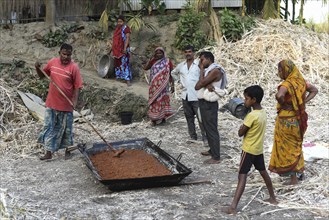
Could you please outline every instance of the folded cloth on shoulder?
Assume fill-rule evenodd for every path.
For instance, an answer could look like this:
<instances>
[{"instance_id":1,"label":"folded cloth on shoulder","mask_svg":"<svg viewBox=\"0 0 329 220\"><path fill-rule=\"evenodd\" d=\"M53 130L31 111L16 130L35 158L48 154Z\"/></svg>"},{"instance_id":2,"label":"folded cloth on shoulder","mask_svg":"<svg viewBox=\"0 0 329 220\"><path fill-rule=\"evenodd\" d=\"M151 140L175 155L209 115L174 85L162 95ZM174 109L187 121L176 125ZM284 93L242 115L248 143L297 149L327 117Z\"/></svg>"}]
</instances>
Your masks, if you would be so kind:
<instances>
[{"instance_id":1,"label":"folded cloth on shoulder","mask_svg":"<svg viewBox=\"0 0 329 220\"><path fill-rule=\"evenodd\" d=\"M227 94L227 90L226 89L214 88L216 89L212 92L211 92L207 89L206 88L203 95L204 97L204 99L210 102L214 102L219 100L219 98L225 96Z\"/></svg>"},{"instance_id":2,"label":"folded cloth on shoulder","mask_svg":"<svg viewBox=\"0 0 329 220\"><path fill-rule=\"evenodd\" d=\"M197 91L197 95L198 99L205 99L205 100L210 102L214 102L219 100L219 98L224 96L228 93L226 89L221 89L216 87L214 91L212 92L205 88L201 88L201 89Z\"/></svg>"},{"instance_id":3,"label":"folded cloth on shoulder","mask_svg":"<svg viewBox=\"0 0 329 220\"><path fill-rule=\"evenodd\" d=\"M205 71L205 77L213 70L218 68L223 75L220 81L213 82L211 83L212 85L215 89L215 91L211 92L207 89L205 88L201 88L201 89L197 91L197 95L198 99L204 99L208 101L213 102L218 101L220 97L224 96L224 95L228 94L227 90L225 89L228 83L228 82L225 70L218 64L214 63L212 63Z\"/></svg>"}]
</instances>

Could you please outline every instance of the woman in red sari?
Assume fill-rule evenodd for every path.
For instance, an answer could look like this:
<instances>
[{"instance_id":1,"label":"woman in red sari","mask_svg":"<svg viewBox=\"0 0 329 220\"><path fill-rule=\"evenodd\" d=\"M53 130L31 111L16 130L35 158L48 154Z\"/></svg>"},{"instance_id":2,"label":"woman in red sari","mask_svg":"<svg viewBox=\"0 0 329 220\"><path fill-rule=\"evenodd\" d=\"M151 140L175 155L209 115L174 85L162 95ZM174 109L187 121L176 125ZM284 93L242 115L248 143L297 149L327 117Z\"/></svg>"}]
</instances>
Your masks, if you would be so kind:
<instances>
[{"instance_id":1,"label":"woman in red sari","mask_svg":"<svg viewBox=\"0 0 329 220\"><path fill-rule=\"evenodd\" d=\"M117 25L115 30L114 31L112 46L112 54L114 58L114 63L116 78L118 80L120 79L125 81L129 87L131 85L130 82L132 78L132 74L131 73L129 64L130 54L129 55L130 49L129 44L131 31L129 27L125 24L125 20L123 15L120 15L117 20Z\"/></svg>"},{"instance_id":2,"label":"woman in red sari","mask_svg":"<svg viewBox=\"0 0 329 220\"><path fill-rule=\"evenodd\" d=\"M150 78L149 97L148 104L149 108L148 112L148 116L152 122L153 127L159 121L164 124L166 119L174 113L170 105L169 87L172 93L174 90L174 83L172 78L171 73L173 66L172 62L165 56L165 52L163 48L159 47L155 49L154 56L150 60L144 67L145 71L150 69Z\"/></svg>"}]
</instances>

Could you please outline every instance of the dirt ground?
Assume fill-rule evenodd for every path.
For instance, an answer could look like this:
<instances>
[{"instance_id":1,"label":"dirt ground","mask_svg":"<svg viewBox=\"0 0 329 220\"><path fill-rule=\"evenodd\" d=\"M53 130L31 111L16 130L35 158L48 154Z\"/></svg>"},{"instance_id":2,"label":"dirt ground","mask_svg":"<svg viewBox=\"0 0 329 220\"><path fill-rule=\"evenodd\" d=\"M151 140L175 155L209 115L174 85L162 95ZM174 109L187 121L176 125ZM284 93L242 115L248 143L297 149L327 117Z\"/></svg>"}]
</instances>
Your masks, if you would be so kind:
<instances>
[{"instance_id":1,"label":"dirt ground","mask_svg":"<svg viewBox=\"0 0 329 220\"><path fill-rule=\"evenodd\" d=\"M147 137L155 143L162 140L161 148L176 158L179 154L184 153L181 162L193 171L183 182L206 180L212 184L202 184L155 188L116 192L112 192L94 178L93 173L85 166L83 156L77 151L73 151L73 158L69 160L64 160L63 152L58 152L50 162L39 161L38 154L15 158L7 156L0 159L1 174L0 183L1 193L8 203L8 211L13 219L150 219L251 219L260 220L265 218L270 220L285 219L327 219L306 210L294 209L281 209L277 207L263 202L268 193L258 174L254 172L250 175L246 189L241 199L239 206L240 211L237 216L229 216L221 212L221 207L231 202L237 182L238 160L234 158L238 158L239 152L238 148L227 145L228 141L225 134L230 131L220 129L221 137L221 152L230 155L234 159L223 159L222 163L215 165L202 165L202 161L208 157L201 156L200 152L208 149L198 144L186 144L187 128L181 111L176 119L172 119L166 126L151 127L146 123L135 123L125 126L98 124L99 129L109 141L126 140ZM76 125L76 141L81 142L89 138L96 142L101 141L94 135L86 135L85 131L81 132L80 128L87 125ZM275 188L282 186L282 182L276 179L274 183ZM280 188L281 192L294 190L292 187ZM278 201L283 202L284 198L279 197Z\"/></svg>"},{"instance_id":2,"label":"dirt ground","mask_svg":"<svg viewBox=\"0 0 329 220\"><path fill-rule=\"evenodd\" d=\"M258 173L254 170L249 175L246 188L238 207L239 213L235 216L223 214L220 209L232 201L237 181L241 140L237 136L237 130L242 121L225 112L219 112L219 129L221 137L221 143L222 163L214 165L204 165L203 162L207 157L200 155L201 151L208 150L199 143L187 143L188 136L186 122L177 97L173 96L173 107L179 112L164 125L152 127L146 119L127 125L122 125L116 122L107 122L99 116L92 122L109 142L134 139L146 137L155 143L162 141L161 148L176 158L182 153L181 162L193 171L183 182L206 180L210 183L113 192L94 178L93 174L85 164L84 158L79 151L73 151L73 158L64 161L64 152L60 151L48 162L41 161L37 158L43 151L36 143L37 136L42 126L41 122L32 121L29 125L25 145L13 142L12 148L22 147L20 153L6 153L3 149L0 161L0 219L138 219L145 220L157 219L161 220L174 219L250 219L256 220L299 219L328 219L328 210L311 210L304 206L292 206L294 199L287 199L287 195L296 194L296 200L304 198L304 194L298 194L308 185L291 186L282 186L283 178L271 174L279 205L275 206L262 201L268 197L268 192ZM34 40L35 34L44 31L42 24L37 23L15 25L13 31L1 30L1 39L0 60L9 60L15 57L24 60L31 66L37 58L44 62L50 58L57 55L58 48L49 49L44 47L40 42ZM75 39L72 43L76 51L75 58L80 64L84 80L87 84L92 84L104 88L115 88L121 93L132 92L147 99L148 89L142 70L131 87L111 79L103 79L98 76L95 67L97 60L92 57L99 57L105 53L105 42L101 41L86 44L87 40L81 34L74 34ZM87 143L88 147L92 143L102 141L85 123L76 123L74 127L75 143ZM172 54L177 53L177 60L181 59L181 55L171 47L175 27L171 24L161 28L161 42ZM306 167L315 164L323 170L327 169L328 162L306 163ZM145 50L145 37L143 43L133 42L132 46L139 47L142 54ZM328 194L313 196L320 204ZM32 150L25 152L22 148L27 145L33 146ZM266 136L272 137L272 131L267 131ZM267 147L273 140L269 138L266 142ZM266 158L270 157L269 152L265 152ZM319 187L327 189L328 185ZM90 26L96 23L90 24L84 24Z\"/></svg>"}]
</instances>

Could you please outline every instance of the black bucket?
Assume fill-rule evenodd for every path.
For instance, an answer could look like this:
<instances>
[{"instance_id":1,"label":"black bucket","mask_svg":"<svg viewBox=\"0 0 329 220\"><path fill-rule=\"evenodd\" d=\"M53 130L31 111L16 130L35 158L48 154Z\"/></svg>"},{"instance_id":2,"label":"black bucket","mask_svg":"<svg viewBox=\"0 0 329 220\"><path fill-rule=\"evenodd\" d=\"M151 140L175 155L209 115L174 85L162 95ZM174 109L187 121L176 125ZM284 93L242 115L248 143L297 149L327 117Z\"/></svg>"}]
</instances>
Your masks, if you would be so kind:
<instances>
[{"instance_id":1,"label":"black bucket","mask_svg":"<svg viewBox=\"0 0 329 220\"><path fill-rule=\"evenodd\" d=\"M131 124L132 122L132 120L133 112L120 112L121 123L124 125Z\"/></svg>"}]
</instances>

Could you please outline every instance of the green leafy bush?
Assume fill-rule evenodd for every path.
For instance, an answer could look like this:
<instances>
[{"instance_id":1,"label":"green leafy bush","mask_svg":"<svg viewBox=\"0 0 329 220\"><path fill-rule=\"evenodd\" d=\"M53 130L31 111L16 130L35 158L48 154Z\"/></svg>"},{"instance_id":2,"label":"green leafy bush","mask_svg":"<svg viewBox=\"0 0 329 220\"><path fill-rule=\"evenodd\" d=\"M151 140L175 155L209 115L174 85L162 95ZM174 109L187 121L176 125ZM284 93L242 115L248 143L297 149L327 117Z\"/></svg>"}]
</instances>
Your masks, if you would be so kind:
<instances>
[{"instance_id":1,"label":"green leafy bush","mask_svg":"<svg viewBox=\"0 0 329 220\"><path fill-rule=\"evenodd\" d=\"M231 11L226 9L224 9L224 10L220 12L221 26L221 30L226 39L230 41L236 41L241 39L243 32L243 27L241 21L237 15Z\"/></svg>"},{"instance_id":2,"label":"green leafy bush","mask_svg":"<svg viewBox=\"0 0 329 220\"><path fill-rule=\"evenodd\" d=\"M72 24L68 25L64 25L60 28L65 32L68 33L72 33L78 31L80 27L80 25L76 24Z\"/></svg>"},{"instance_id":3,"label":"green leafy bush","mask_svg":"<svg viewBox=\"0 0 329 220\"><path fill-rule=\"evenodd\" d=\"M243 17L241 19L242 24L244 28L244 32L249 31L254 27L256 26L256 22L255 22L254 18L247 16Z\"/></svg>"},{"instance_id":4,"label":"green leafy bush","mask_svg":"<svg viewBox=\"0 0 329 220\"><path fill-rule=\"evenodd\" d=\"M64 43L68 37L68 33L64 30L63 29L59 29L53 32L51 30L50 32L43 36L42 43L43 44L47 47L55 47Z\"/></svg>"},{"instance_id":5,"label":"green leafy bush","mask_svg":"<svg viewBox=\"0 0 329 220\"><path fill-rule=\"evenodd\" d=\"M54 31L51 31L44 35L41 42L47 47L54 47L62 45L67 39L69 35L69 33L72 33L84 28L81 25L77 24L65 24L67 25L63 25L58 29Z\"/></svg>"},{"instance_id":6,"label":"green leafy bush","mask_svg":"<svg viewBox=\"0 0 329 220\"><path fill-rule=\"evenodd\" d=\"M222 11L220 11L221 29L222 33L228 41L235 41L240 40L244 32L250 30L256 24L253 18L249 17L245 17L241 18L241 17L230 10L225 9Z\"/></svg>"},{"instance_id":7,"label":"green leafy bush","mask_svg":"<svg viewBox=\"0 0 329 220\"><path fill-rule=\"evenodd\" d=\"M92 29L91 28L90 32L86 33L86 36L99 40L105 40L106 38L106 33L102 31L99 27L96 27Z\"/></svg>"},{"instance_id":8,"label":"green leafy bush","mask_svg":"<svg viewBox=\"0 0 329 220\"><path fill-rule=\"evenodd\" d=\"M179 49L183 49L188 45L192 45L196 48L194 49L198 49L202 48L208 44L208 40L206 34L200 29L200 25L203 19L206 15L204 12L199 12L199 13L194 10L191 5L187 5L185 8L185 13L181 14L178 22L178 26L175 37L175 46Z\"/></svg>"},{"instance_id":9,"label":"green leafy bush","mask_svg":"<svg viewBox=\"0 0 329 220\"><path fill-rule=\"evenodd\" d=\"M145 9L147 10L149 15L153 14L152 13L152 10L155 9L161 14L164 14L166 9L166 4L163 2L159 0L141 0L141 2L143 9L141 10Z\"/></svg>"}]
</instances>

